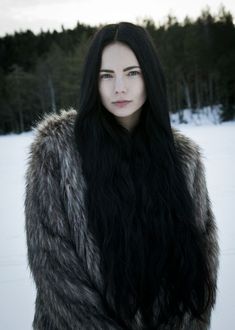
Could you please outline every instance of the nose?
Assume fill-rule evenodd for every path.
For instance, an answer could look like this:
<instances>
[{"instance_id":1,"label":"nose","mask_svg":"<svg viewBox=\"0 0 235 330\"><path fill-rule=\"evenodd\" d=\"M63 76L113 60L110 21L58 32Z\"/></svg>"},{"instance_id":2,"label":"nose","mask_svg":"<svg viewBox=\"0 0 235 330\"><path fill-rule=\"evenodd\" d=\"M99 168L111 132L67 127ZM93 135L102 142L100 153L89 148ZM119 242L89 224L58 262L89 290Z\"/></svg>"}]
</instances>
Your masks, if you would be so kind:
<instances>
[{"instance_id":1,"label":"nose","mask_svg":"<svg viewBox=\"0 0 235 330\"><path fill-rule=\"evenodd\" d=\"M124 78L118 77L115 80L115 87L114 85L115 90L115 94L121 93L125 93L126 91L126 85L123 79Z\"/></svg>"}]
</instances>

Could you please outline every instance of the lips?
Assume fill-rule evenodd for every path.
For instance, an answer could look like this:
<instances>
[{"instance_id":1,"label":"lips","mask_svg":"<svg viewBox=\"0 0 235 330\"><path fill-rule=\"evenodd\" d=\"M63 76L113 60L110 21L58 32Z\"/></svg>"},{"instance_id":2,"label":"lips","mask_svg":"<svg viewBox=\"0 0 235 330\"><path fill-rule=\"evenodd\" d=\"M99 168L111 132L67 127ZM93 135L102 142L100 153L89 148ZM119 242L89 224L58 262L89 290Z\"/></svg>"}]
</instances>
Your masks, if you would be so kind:
<instances>
[{"instance_id":1,"label":"lips","mask_svg":"<svg viewBox=\"0 0 235 330\"><path fill-rule=\"evenodd\" d=\"M131 102L132 101L126 100L120 100L112 103L119 107L121 107L125 106Z\"/></svg>"}]
</instances>

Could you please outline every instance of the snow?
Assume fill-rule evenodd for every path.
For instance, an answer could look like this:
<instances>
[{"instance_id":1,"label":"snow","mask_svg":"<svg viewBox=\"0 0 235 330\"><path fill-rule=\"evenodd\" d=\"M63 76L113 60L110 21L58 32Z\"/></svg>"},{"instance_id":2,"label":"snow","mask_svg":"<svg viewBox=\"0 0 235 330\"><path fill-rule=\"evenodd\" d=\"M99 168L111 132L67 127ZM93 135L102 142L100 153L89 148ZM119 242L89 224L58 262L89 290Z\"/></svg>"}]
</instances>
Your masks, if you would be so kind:
<instances>
[{"instance_id":1,"label":"snow","mask_svg":"<svg viewBox=\"0 0 235 330\"><path fill-rule=\"evenodd\" d=\"M194 126L210 124L212 123L215 124L219 124L221 120L220 121L220 116L222 109L221 110L221 105L217 104L219 105L209 106L193 111L190 109L184 109L174 114L171 114L171 123L175 125L181 123L190 124L190 126ZM181 120L180 122L180 118L181 116Z\"/></svg>"},{"instance_id":2,"label":"snow","mask_svg":"<svg viewBox=\"0 0 235 330\"><path fill-rule=\"evenodd\" d=\"M27 267L25 235L24 228L24 174L26 166L27 149L32 139L32 134L11 135L0 137L0 150L1 154L0 167L0 198L1 202L0 207L0 304L0 330L7 330L19 329L26 330L31 329L32 320L34 309L34 301L35 289Z\"/></svg>"},{"instance_id":3,"label":"snow","mask_svg":"<svg viewBox=\"0 0 235 330\"><path fill-rule=\"evenodd\" d=\"M212 315L212 319L211 330L231 330L235 329L235 287L234 283L235 275L235 223L233 222L235 211L235 122L229 122L218 125L189 126L185 125L176 126L188 136L194 139L202 148L204 157L203 158L206 169L206 176L208 189L212 204L213 211L215 215L218 229L220 250L220 266L218 278L218 287L217 302Z\"/></svg>"},{"instance_id":4,"label":"snow","mask_svg":"<svg viewBox=\"0 0 235 330\"><path fill-rule=\"evenodd\" d=\"M26 254L26 244L24 224L24 179L29 147L34 135L30 132L25 134L0 136L0 150L1 154L0 167L0 213L1 217L0 224L0 330L11 330L20 329L25 330L32 329L32 323L34 311L35 289L33 281L28 268ZM235 275L235 225L233 221L235 210L235 122L230 122L219 124L217 113L212 111L212 120L198 115L194 118L186 109L184 116L190 124L177 125L177 117L172 119L173 125L192 138L201 146L205 166L208 189L218 228L220 251L220 266L218 278L218 287L217 302L212 315L211 330L230 330L235 329L235 287L234 283Z\"/></svg>"}]
</instances>

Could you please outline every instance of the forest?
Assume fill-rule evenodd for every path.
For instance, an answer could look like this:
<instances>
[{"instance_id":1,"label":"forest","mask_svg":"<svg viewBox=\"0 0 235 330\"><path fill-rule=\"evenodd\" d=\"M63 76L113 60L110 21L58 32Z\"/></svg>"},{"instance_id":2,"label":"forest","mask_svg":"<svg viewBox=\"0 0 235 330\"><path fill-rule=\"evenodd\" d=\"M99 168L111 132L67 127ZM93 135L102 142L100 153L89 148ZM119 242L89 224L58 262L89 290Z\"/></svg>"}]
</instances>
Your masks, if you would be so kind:
<instances>
[{"instance_id":1,"label":"forest","mask_svg":"<svg viewBox=\"0 0 235 330\"><path fill-rule=\"evenodd\" d=\"M60 31L47 32L42 30L38 35L29 30L17 32L0 38L0 134L28 132L44 114L50 112L57 112L61 109L73 108L78 109L79 93L83 61L91 39L95 31L101 26L92 26L78 23L74 29L66 29L62 26ZM146 28L152 37L166 76L168 92L169 111L180 115L185 108L189 108L196 112L203 107L208 106L221 105L221 121L231 120L235 118L235 29L233 15L222 6L215 15L211 14L209 9L202 10L200 16L194 20L186 16L183 22L179 23L176 17L169 14L164 24L158 25L151 19L143 19L139 24Z\"/></svg>"}]
</instances>

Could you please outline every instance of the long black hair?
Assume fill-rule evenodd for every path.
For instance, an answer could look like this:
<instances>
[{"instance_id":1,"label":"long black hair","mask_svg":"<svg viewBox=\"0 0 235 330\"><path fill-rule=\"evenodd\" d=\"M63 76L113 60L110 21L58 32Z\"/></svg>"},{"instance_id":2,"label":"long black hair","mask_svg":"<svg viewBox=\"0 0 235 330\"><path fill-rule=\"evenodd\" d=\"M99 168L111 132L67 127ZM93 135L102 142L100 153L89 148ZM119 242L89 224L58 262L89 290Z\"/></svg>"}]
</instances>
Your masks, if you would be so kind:
<instances>
[{"instance_id":1,"label":"long black hair","mask_svg":"<svg viewBox=\"0 0 235 330\"><path fill-rule=\"evenodd\" d=\"M112 317L125 328L129 327L137 311L141 313L146 328L157 329L162 324L169 324L175 320L182 321L186 312L193 317L203 321L202 315L214 299L214 289L210 286L211 278L205 258L205 243L201 232L196 223L193 201L188 189L179 156L176 150L168 112L166 84L163 72L152 39L144 28L127 22L116 24L110 24L97 31L91 42L85 61L80 93L80 104L75 124L75 136L77 147L81 156L83 173L87 184L85 197L88 219L88 226L94 237L100 250L102 275L104 282L103 301ZM105 46L116 41L126 44L135 54L143 73L147 97L142 109L139 122L131 133L119 124L112 114L105 109L101 102L98 89L98 76L100 68L102 52Z\"/></svg>"}]
</instances>

